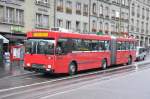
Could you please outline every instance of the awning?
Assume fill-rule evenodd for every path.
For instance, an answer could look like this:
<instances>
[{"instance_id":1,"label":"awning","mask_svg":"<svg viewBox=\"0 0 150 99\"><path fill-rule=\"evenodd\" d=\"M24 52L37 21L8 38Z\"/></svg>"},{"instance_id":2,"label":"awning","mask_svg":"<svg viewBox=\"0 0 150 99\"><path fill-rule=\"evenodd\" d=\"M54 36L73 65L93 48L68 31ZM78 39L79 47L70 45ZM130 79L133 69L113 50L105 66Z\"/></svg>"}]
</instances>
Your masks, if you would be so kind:
<instances>
[{"instance_id":1,"label":"awning","mask_svg":"<svg viewBox=\"0 0 150 99\"><path fill-rule=\"evenodd\" d=\"M5 37L12 40L18 40L16 39L22 40L26 40L26 37L24 36L14 35L10 35L6 34Z\"/></svg>"},{"instance_id":2,"label":"awning","mask_svg":"<svg viewBox=\"0 0 150 99\"><path fill-rule=\"evenodd\" d=\"M4 37L1 35L0 34L0 39L3 39L3 43L9 43L9 40Z\"/></svg>"}]
</instances>

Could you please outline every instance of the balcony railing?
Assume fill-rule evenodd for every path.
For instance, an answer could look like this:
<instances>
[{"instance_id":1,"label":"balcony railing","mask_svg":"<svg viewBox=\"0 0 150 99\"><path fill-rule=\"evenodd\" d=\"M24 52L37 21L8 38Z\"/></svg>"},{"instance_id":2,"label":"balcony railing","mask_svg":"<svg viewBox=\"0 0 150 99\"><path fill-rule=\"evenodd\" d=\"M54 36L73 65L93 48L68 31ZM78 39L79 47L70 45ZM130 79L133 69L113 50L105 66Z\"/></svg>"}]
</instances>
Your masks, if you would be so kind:
<instances>
[{"instance_id":1,"label":"balcony railing","mask_svg":"<svg viewBox=\"0 0 150 99\"><path fill-rule=\"evenodd\" d=\"M145 18L148 20L149 20L149 17Z\"/></svg>"},{"instance_id":2,"label":"balcony railing","mask_svg":"<svg viewBox=\"0 0 150 99\"><path fill-rule=\"evenodd\" d=\"M138 12L137 15L138 19L140 16L140 14Z\"/></svg>"},{"instance_id":3,"label":"balcony railing","mask_svg":"<svg viewBox=\"0 0 150 99\"><path fill-rule=\"evenodd\" d=\"M1 23L10 24L15 24L15 20L7 18L1 18L0 21Z\"/></svg>"},{"instance_id":4,"label":"balcony railing","mask_svg":"<svg viewBox=\"0 0 150 99\"><path fill-rule=\"evenodd\" d=\"M63 12L63 6L57 6L57 11L62 12Z\"/></svg>"},{"instance_id":5,"label":"balcony railing","mask_svg":"<svg viewBox=\"0 0 150 99\"><path fill-rule=\"evenodd\" d=\"M136 28L136 32L139 32L139 28Z\"/></svg>"},{"instance_id":6,"label":"balcony railing","mask_svg":"<svg viewBox=\"0 0 150 99\"><path fill-rule=\"evenodd\" d=\"M115 20L115 17L113 16L110 18L113 20Z\"/></svg>"},{"instance_id":7,"label":"balcony railing","mask_svg":"<svg viewBox=\"0 0 150 99\"><path fill-rule=\"evenodd\" d=\"M26 24L22 21L18 21L18 23L16 20L15 24L20 26L24 26Z\"/></svg>"},{"instance_id":8,"label":"balcony railing","mask_svg":"<svg viewBox=\"0 0 150 99\"><path fill-rule=\"evenodd\" d=\"M88 16L88 12L83 12L83 16Z\"/></svg>"},{"instance_id":9,"label":"balcony railing","mask_svg":"<svg viewBox=\"0 0 150 99\"><path fill-rule=\"evenodd\" d=\"M97 30L94 28L92 28L92 32L96 32Z\"/></svg>"},{"instance_id":10,"label":"balcony railing","mask_svg":"<svg viewBox=\"0 0 150 99\"><path fill-rule=\"evenodd\" d=\"M101 17L99 18L103 18L103 14L98 15Z\"/></svg>"},{"instance_id":11,"label":"balcony railing","mask_svg":"<svg viewBox=\"0 0 150 99\"><path fill-rule=\"evenodd\" d=\"M116 21L120 21L118 20L121 18L117 17L115 19Z\"/></svg>"},{"instance_id":12,"label":"balcony railing","mask_svg":"<svg viewBox=\"0 0 150 99\"><path fill-rule=\"evenodd\" d=\"M24 26L25 22L24 24L24 21L17 21L7 18L0 18L0 23L9 24L17 25L20 26Z\"/></svg>"},{"instance_id":13,"label":"balcony railing","mask_svg":"<svg viewBox=\"0 0 150 99\"><path fill-rule=\"evenodd\" d=\"M107 15L106 14L105 19L109 19L109 15Z\"/></svg>"},{"instance_id":14,"label":"balcony railing","mask_svg":"<svg viewBox=\"0 0 150 99\"><path fill-rule=\"evenodd\" d=\"M0 18L0 23L5 23L7 21L3 18Z\"/></svg>"},{"instance_id":15,"label":"balcony railing","mask_svg":"<svg viewBox=\"0 0 150 99\"><path fill-rule=\"evenodd\" d=\"M76 10L76 14L79 15L81 15L81 10Z\"/></svg>"},{"instance_id":16,"label":"balcony railing","mask_svg":"<svg viewBox=\"0 0 150 99\"><path fill-rule=\"evenodd\" d=\"M35 1L35 4L38 5L46 7L50 7L50 5L47 1L47 3L42 1Z\"/></svg>"},{"instance_id":17,"label":"balcony railing","mask_svg":"<svg viewBox=\"0 0 150 99\"><path fill-rule=\"evenodd\" d=\"M108 34L110 32L107 30L105 30L105 34Z\"/></svg>"},{"instance_id":18,"label":"balcony railing","mask_svg":"<svg viewBox=\"0 0 150 99\"><path fill-rule=\"evenodd\" d=\"M142 18L144 19L145 17L143 14Z\"/></svg>"},{"instance_id":19,"label":"balcony railing","mask_svg":"<svg viewBox=\"0 0 150 99\"><path fill-rule=\"evenodd\" d=\"M35 28L42 29L49 29L49 26L46 26L41 24L37 24L36 23Z\"/></svg>"},{"instance_id":20,"label":"balcony railing","mask_svg":"<svg viewBox=\"0 0 150 99\"><path fill-rule=\"evenodd\" d=\"M66 7L66 13L71 14L72 14L72 8L70 8Z\"/></svg>"},{"instance_id":21,"label":"balcony railing","mask_svg":"<svg viewBox=\"0 0 150 99\"><path fill-rule=\"evenodd\" d=\"M141 32L144 33L144 29L141 29Z\"/></svg>"},{"instance_id":22,"label":"balcony railing","mask_svg":"<svg viewBox=\"0 0 150 99\"><path fill-rule=\"evenodd\" d=\"M95 12L92 13L94 14L92 15L97 16L97 13Z\"/></svg>"}]
</instances>

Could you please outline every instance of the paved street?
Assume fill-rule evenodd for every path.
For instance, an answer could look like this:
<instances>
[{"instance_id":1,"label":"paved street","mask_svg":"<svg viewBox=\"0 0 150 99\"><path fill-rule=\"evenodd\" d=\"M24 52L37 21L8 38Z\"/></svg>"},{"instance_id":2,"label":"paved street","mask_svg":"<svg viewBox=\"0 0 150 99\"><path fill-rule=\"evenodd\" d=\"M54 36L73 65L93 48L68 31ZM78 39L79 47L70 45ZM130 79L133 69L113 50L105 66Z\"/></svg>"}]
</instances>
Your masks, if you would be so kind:
<instances>
[{"instance_id":1,"label":"paved street","mask_svg":"<svg viewBox=\"0 0 150 99\"><path fill-rule=\"evenodd\" d=\"M150 97L149 93L150 93L149 85L150 79L148 75L150 75L150 65L148 64L150 61L150 56L148 56L145 61L135 62L133 65L129 66L122 66L114 68L110 68L105 71L101 70L102 71L92 71L85 73L81 73L76 76L71 78L67 76L45 75L34 73L28 72L23 70L22 63L16 62L15 62L11 64L8 62L4 63L6 64L1 65L0 86L0 99L100 99L98 98L105 99L149 99ZM88 73L92 73L94 74L86 74ZM87 75L83 76L81 76L85 74ZM99 72L97 73L93 73L94 72Z\"/></svg>"},{"instance_id":2,"label":"paved street","mask_svg":"<svg viewBox=\"0 0 150 99\"><path fill-rule=\"evenodd\" d=\"M150 69L146 69L146 70L135 72L127 75L123 75L116 78L108 79L110 80L100 81L96 81L89 84L72 89L63 91L64 92L59 92L54 94L43 97L42 99L149 99L150 97L150 90L149 85L150 79L149 74L150 76Z\"/></svg>"},{"instance_id":3,"label":"paved street","mask_svg":"<svg viewBox=\"0 0 150 99\"><path fill-rule=\"evenodd\" d=\"M23 66L22 67L23 62L19 61L21 62L17 61L11 63L7 60L4 60L4 62L0 64L0 78L6 77L9 76L15 76L24 74L29 73L28 71L24 71Z\"/></svg>"},{"instance_id":4,"label":"paved street","mask_svg":"<svg viewBox=\"0 0 150 99\"><path fill-rule=\"evenodd\" d=\"M12 68L19 68L17 69L6 69L7 72L3 71L3 73L16 72L17 70L17 73L13 74L14 73L10 73L9 76L5 75L2 77L1 75L0 84L0 98L3 99L96 99L100 98L105 99L149 99L150 95L149 96L150 90L149 88L148 88L150 80L149 75L150 71L149 67L150 68L149 64L146 64L150 62L150 57L149 55L145 61L143 61L134 63L134 65L128 66L124 66L98 71L92 71L85 73L81 73L77 75L72 77L64 76L44 75L35 73L31 73L27 72L22 69L18 69L23 67L20 65L13 65L19 63L13 63ZM7 66L8 65L4 65L4 67ZM1 68L4 69L5 71L5 68Z\"/></svg>"}]
</instances>

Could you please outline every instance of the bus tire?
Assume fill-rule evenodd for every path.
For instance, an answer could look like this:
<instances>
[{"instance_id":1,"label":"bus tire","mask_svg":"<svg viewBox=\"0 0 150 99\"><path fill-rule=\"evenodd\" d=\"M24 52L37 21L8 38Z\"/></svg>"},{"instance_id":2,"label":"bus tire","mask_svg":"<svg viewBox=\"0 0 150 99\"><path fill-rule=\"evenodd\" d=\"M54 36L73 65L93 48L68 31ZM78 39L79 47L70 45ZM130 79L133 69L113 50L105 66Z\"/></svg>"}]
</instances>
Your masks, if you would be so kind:
<instances>
[{"instance_id":1,"label":"bus tire","mask_svg":"<svg viewBox=\"0 0 150 99\"><path fill-rule=\"evenodd\" d=\"M102 69L106 69L107 67L107 63L106 59L103 59L101 63L101 65Z\"/></svg>"},{"instance_id":2,"label":"bus tire","mask_svg":"<svg viewBox=\"0 0 150 99\"><path fill-rule=\"evenodd\" d=\"M73 63L70 63L69 68L69 75L71 76L76 74L77 70L75 63L71 62Z\"/></svg>"},{"instance_id":3,"label":"bus tire","mask_svg":"<svg viewBox=\"0 0 150 99\"><path fill-rule=\"evenodd\" d=\"M132 63L132 58L131 55L128 59L128 61L127 65L131 65Z\"/></svg>"}]
</instances>

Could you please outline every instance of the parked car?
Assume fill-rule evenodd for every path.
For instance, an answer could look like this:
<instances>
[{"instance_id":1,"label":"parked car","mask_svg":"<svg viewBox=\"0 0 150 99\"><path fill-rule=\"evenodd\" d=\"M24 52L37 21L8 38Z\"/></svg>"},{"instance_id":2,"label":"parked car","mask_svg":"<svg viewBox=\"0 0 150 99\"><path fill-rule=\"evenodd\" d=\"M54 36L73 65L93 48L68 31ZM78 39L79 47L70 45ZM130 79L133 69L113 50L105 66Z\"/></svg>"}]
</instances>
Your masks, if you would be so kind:
<instances>
[{"instance_id":1,"label":"parked car","mask_svg":"<svg viewBox=\"0 0 150 99\"><path fill-rule=\"evenodd\" d=\"M145 60L145 59L147 52L146 48L142 47L137 47L136 50L136 61L138 61Z\"/></svg>"}]
</instances>

